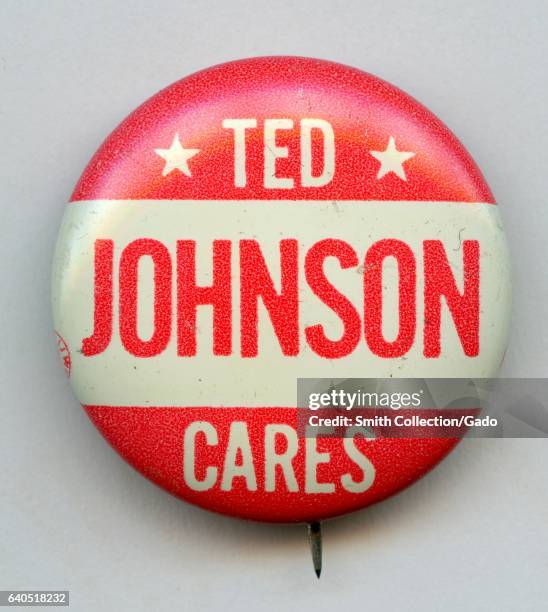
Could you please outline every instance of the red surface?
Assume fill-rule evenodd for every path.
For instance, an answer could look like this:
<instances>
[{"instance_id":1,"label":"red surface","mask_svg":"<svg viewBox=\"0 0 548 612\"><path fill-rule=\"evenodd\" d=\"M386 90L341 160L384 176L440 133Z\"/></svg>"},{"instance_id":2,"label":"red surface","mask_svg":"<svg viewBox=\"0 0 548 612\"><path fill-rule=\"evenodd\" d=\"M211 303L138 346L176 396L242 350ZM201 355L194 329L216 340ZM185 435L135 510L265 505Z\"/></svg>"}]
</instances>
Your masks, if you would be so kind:
<instances>
[{"instance_id":1,"label":"red surface","mask_svg":"<svg viewBox=\"0 0 548 612\"><path fill-rule=\"evenodd\" d=\"M277 471L275 492L264 491L264 429L267 424L284 423L297 428L297 410L286 408L196 408L120 407L86 406L88 415L111 445L132 465L151 480L178 497L207 509L238 517L273 522L306 522L340 515L382 500L409 485L438 463L458 442L454 439L380 439L366 442L363 438L356 438L356 444L375 466L377 476L370 489L360 494L347 492L340 484L340 475L349 472L356 481L362 478L361 472L344 451L341 438L317 437L318 452L330 452L330 462L318 466L316 479L320 482L335 482L334 493L305 493L304 486L305 457L304 438L299 438L299 450L293 462L299 492L289 492L281 471ZM188 424L197 420L211 423L218 432L218 445L207 446L202 436L197 441L197 449L200 453L200 469L195 472L202 479L207 466L217 467L219 471L217 482L211 490L200 492L194 491L185 484L183 477L183 435ZM234 478L232 491L222 491L220 487L230 425L233 421L245 421L248 427L257 483L257 491L249 491L245 479L241 477Z\"/></svg>"},{"instance_id":2,"label":"red surface","mask_svg":"<svg viewBox=\"0 0 548 612\"><path fill-rule=\"evenodd\" d=\"M137 109L108 138L90 162L73 193L72 201L91 199L220 199L351 200L355 199L495 202L475 163L450 131L420 104L396 88L368 74L338 64L301 58L262 58L230 63L199 72L168 87ZM304 492L305 451L302 438L293 465L300 490L290 493L281 479L272 493L264 491L264 428L267 423L296 424L295 408L187 408L87 406L86 411L106 439L134 467L171 493L205 508L245 518L285 522L320 519L351 511L385 498L415 481L445 456L457 442L450 439L384 439L358 443L377 470L375 481L365 493L351 493L339 486L341 474L348 472L358 478L357 467L346 456L341 439L318 439L319 449L330 452L330 462L318 466L317 480L337 483L333 494ZM198 441L199 471L211 465L221 469L231 422L246 421L249 430L258 490L249 491L243 478L235 478L233 490L221 491L218 481L210 490L201 492L190 489L183 480L183 434L190 421L209 421L219 433L218 445L210 446ZM320 188L300 187L299 122L302 117L326 118L333 126L336 140L336 173L330 184ZM263 184L264 159L262 126L265 118L293 118L296 129L280 134L278 145L289 147L289 158L277 160L277 174L295 178L295 189L266 189ZM247 187L235 188L233 177L233 132L222 128L222 119L250 117L258 119L258 128L247 133ZM168 148L177 132L184 147L201 149L189 162L192 178L176 170L163 178L164 161L153 149ZM368 151L385 151L389 136L394 136L398 150L416 153L405 164L406 181L391 173L378 180L379 163ZM312 144L318 150L320 140Z\"/></svg>"},{"instance_id":3,"label":"red surface","mask_svg":"<svg viewBox=\"0 0 548 612\"><path fill-rule=\"evenodd\" d=\"M415 100L395 87L369 74L335 63L303 58L276 57L244 60L221 65L197 73L179 81L157 94L132 113L107 139L90 162L75 189L71 200L96 199L288 199L350 200L357 199L495 202L478 168L454 135L431 113ZM336 173L332 182L321 188L300 187L299 120L304 117L326 119L333 125L336 141ZM278 144L289 148L289 158L277 160L278 175L295 178L295 189L264 189L263 184L263 135L261 127L265 118L292 118L296 129L279 133ZM235 188L233 182L233 131L221 127L224 118L258 118L258 128L247 132L247 188ZM376 179L379 163L368 151L373 150L385 151L390 134L395 137L398 150L417 153L405 166L408 180L404 182L392 173L380 180ZM199 148L201 152L190 160L192 179L176 171L163 178L164 160L154 152L154 148L169 148L175 133L179 133L184 148Z\"/></svg>"}]
</instances>

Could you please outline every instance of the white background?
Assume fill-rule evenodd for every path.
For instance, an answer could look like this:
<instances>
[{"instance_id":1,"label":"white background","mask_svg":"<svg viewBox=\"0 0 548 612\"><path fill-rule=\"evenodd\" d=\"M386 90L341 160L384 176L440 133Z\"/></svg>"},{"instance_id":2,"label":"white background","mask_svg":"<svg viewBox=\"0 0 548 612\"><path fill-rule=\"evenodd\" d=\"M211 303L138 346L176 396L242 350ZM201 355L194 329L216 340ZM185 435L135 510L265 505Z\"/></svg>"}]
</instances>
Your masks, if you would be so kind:
<instances>
[{"instance_id":1,"label":"white background","mask_svg":"<svg viewBox=\"0 0 548 612\"><path fill-rule=\"evenodd\" d=\"M324 573L318 583L312 571L304 528L251 524L210 514L174 499L135 473L103 441L73 398L57 355L50 324L49 271L54 242L64 205L83 168L104 137L132 109L162 87L200 68L240 57L271 54L298 54L341 61L376 74L416 96L455 131L480 165L502 208L513 254L515 294L512 337L503 373L510 376L547 376L548 357L546 322L548 244L548 3L543 1L337 1L208 1L91 2L0 0L0 85L1 265L0 589L70 589L73 610L346 610L546 610L548 595L548 440L466 440L438 469L410 489L380 505L324 525Z\"/></svg>"}]
</instances>

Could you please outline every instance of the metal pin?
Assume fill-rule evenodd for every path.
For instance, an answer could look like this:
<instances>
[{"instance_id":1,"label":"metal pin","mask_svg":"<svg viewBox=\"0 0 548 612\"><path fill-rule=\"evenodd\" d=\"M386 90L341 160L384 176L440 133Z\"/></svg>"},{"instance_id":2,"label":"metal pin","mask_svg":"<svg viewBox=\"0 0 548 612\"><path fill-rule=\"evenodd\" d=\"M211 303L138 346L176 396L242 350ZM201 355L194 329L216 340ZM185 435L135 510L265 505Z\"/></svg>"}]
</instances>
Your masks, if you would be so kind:
<instances>
[{"instance_id":1,"label":"metal pin","mask_svg":"<svg viewBox=\"0 0 548 612\"><path fill-rule=\"evenodd\" d=\"M314 569L319 580L322 568L322 543L321 526L320 522L312 522L308 524L308 533Z\"/></svg>"}]
</instances>

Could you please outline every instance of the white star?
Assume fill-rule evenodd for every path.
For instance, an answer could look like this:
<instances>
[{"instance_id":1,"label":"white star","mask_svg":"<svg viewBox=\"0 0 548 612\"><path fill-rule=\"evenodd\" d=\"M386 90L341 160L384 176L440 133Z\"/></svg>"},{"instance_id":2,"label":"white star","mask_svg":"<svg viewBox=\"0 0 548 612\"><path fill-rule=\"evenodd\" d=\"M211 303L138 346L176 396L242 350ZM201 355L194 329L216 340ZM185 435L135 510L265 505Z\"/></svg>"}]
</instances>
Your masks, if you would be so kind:
<instances>
[{"instance_id":1,"label":"white star","mask_svg":"<svg viewBox=\"0 0 548 612\"><path fill-rule=\"evenodd\" d=\"M177 169L190 178L191 174L188 164L188 160L201 151L198 149L187 149L183 148L179 139L179 135L177 132L169 149L155 149L155 153L162 157L166 162L162 174L163 176L167 176L171 172L176 169Z\"/></svg>"},{"instance_id":2,"label":"white star","mask_svg":"<svg viewBox=\"0 0 548 612\"><path fill-rule=\"evenodd\" d=\"M390 135L387 147L385 151L369 151L371 155L381 162L381 165L377 175L377 179L381 179L388 173L393 172L401 179L405 181L407 180L403 167L404 162L415 156L414 152L397 151L394 137Z\"/></svg>"}]
</instances>

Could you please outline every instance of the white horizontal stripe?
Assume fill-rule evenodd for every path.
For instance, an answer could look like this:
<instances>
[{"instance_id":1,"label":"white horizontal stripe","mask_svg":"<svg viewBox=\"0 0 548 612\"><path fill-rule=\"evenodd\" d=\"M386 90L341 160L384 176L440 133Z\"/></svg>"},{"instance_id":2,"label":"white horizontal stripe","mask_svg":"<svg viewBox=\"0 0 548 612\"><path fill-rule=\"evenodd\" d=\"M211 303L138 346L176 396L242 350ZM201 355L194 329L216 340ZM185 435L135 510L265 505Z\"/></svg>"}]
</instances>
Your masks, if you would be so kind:
<instances>
[{"instance_id":1,"label":"white horizontal stripe","mask_svg":"<svg viewBox=\"0 0 548 612\"><path fill-rule=\"evenodd\" d=\"M505 347L510 308L509 260L497 206L485 203L352 201L247 201L102 200L74 202L67 207L55 255L52 288L55 329L62 335L71 350L73 387L81 403L120 405L230 405L234 406L295 405L297 377L471 377L486 377L496 374ZM233 249L233 356L213 357L211 350L211 307L198 307L198 355L193 358L177 358L175 320L170 344L162 354L150 359L134 358L123 349L118 336L116 314L113 340L107 351L95 357L85 357L79 352L82 340L93 332L93 246L96 238L112 238L115 242L115 270L122 250L131 240L144 237L162 240L174 255L176 239L197 239L198 283L204 285L211 283L211 244L214 239L258 239L277 286L279 282L279 239L296 238L299 242L301 266L307 249L318 240L334 237L349 242L362 260L369 245L382 238L398 238L408 243L417 256L417 332L414 346L403 359L381 359L372 354L363 340L349 357L328 361L311 352L301 332L301 352L298 357L284 358L265 310L260 308L260 355L254 359L240 358L238 250ZM440 239L444 242L456 279L462 278L462 240L477 239L481 245L481 301L480 356L466 359L446 308L442 318L442 356L436 360L422 357L422 241L426 239ZM308 325L322 323L329 337L339 339L343 327L336 315L313 295L301 274L301 331ZM341 271L336 261L328 260L324 266L329 279L363 311L362 278L356 269ZM384 323L386 337L393 337L397 322L393 287L397 269L386 262L385 277L388 288ZM151 295L150 269L142 265L143 285L141 289L140 330L144 338L151 332L150 310L146 307ZM115 303L117 299L117 275L115 271Z\"/></svg>"}]
</instances>

